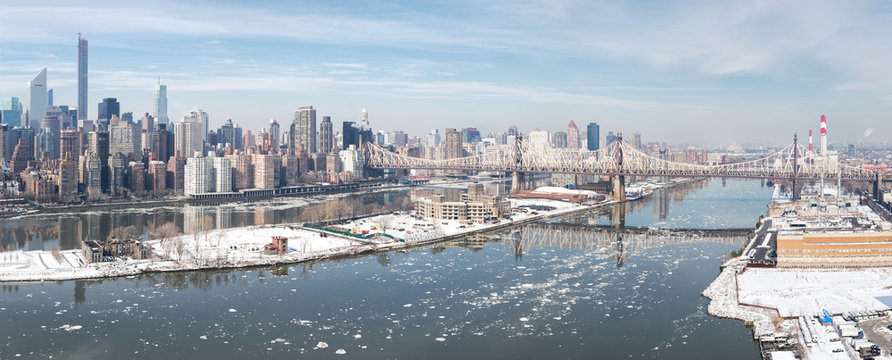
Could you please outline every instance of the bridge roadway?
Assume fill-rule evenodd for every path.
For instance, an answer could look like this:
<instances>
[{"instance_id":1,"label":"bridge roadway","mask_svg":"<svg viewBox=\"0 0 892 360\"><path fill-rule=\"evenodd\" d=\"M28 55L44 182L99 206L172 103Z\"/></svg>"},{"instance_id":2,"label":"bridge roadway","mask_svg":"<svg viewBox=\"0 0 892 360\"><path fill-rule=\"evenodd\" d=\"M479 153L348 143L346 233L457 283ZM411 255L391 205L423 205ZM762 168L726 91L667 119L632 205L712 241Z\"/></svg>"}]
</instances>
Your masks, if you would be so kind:
<instances>
[{"instance_id":1,"label":"bridge roadway","mask_svg":"<svg viewBox=\"0 0 892 360\"><path fill-rule=\"evenodd\" d=\"M641 227L623 227L576 224L568 223L536 222L519 226L512 231L509 238L503 240L503 245L520 257L525 252L536 247L551 247L579 249L597 251L610 255L617 263L618 268L628 258L649 249L676 244L713 243L730 244L744 246L753 235L753 229L661 229Z\"/></svg>"},{"instance_id":2,"label":"bridge roadway","mask_svg":"<svg viewBox=\"0 0 892 360\"><path fill-rule=\"evenodd\" d=\"M363 144L365 165L371 168L384 169L419 169L465 171L487 171L512 173L516 184L522 184L523 174L543 173L586 174L613 176L615 181L614 192L623 198L624 176L659 177L688 177L753 178L760 179L789 180L793 182L794 198L798 197L797 182L804 180L851 181L873 182L875 196L880 197L879 189L883 182L891 180L881 172L843 164L802 147L795 138L793 143L778 151L766 154L759 159L726 164L706 165L675 162L662 157L655 157L627 144L620 137L605 148L594 151L575 149L545 149L533 148L526 142L519 139L514 143L493 148L484 154L446 159L427 159L398 154L371 143Z\"/></svg>"}]
</instances>

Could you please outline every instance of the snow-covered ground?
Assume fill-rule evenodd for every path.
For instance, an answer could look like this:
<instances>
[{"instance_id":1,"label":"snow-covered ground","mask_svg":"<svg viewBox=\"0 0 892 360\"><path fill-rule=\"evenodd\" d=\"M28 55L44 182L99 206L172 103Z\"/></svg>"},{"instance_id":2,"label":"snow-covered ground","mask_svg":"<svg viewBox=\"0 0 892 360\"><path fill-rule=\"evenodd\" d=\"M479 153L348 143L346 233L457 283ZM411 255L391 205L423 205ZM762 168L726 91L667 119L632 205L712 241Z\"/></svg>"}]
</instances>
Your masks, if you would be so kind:
<instances>
[{"instance_id":1,"label":"snow-covered ground","mask_svg":"<svg viewBox=\"0 0 892 360\"><path fill-rule=\"evenodd\" d=\"M820 269L786 269L752 268L737 277L740 303L776 309L782 317L814 316L825 309L834 314L875 310L884 310L889 308L875 297L892 295L892 269L884 268L824 270Z\"/></svg>"},{"instance_id":2,"label":"snow-covered ground","mask_svg":"<svg viewBox=\"0 0 892 360\"><path fill-rule=\"evenodd\" d=\"M431 242L450 236L490 229L522 221L587 209L589 206L561 201L529 199L519 200L511 199L512 209L536 205L554 207L549 211L516 210L510 218L487 224L464 224L454 221L442 221L431 219L417 219L406 213L377 216L353 221L336 227L348 232L370 236L364 240L306 229L296 225L270 225L218 230L179 236L171 239L148 241L154 255L152 259L142 260L127 259L121 261L87 264L78 249L61 251L56 255L48 251L37 251L0 253L0 281L33 281L125 276L154 271L170 271L257 266L299 262L409 246ZM288 237L288 252L281 255L266 255L263 251L266 244L271 243L273 235ZM388 237L374 235L385 231Z\"/></svg>"}]
</instances>

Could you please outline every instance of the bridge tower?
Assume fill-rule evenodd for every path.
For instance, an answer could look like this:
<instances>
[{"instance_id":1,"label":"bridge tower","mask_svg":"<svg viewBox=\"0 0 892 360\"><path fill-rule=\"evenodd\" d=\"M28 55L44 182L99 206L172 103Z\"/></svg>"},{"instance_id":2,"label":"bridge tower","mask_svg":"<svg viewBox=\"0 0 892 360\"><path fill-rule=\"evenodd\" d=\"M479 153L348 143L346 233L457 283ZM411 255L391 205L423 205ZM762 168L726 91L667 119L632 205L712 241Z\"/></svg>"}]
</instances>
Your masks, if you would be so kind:
<instances>
[{"instance_id":1,"label":"bridge tower","mask_svg":"<svg viewBox=\"0 0 892 360\"><path fill-rule=\"evenodd\" d=\"M882 177L881 172L877 171L873 180L873 192L875 200L879 203L883 203L884 201L882 181Z\"/></svg>"},{"instance_id":2,"label":"bridge tower","mask_svg":"<svg viewBox=\"0 0 892 360\"><path fill-rule=\"evenodd\" d=\"M514 170L512 173L512 184L511 193L516 194L521 191L526 190L526 183L525 174L518 169L521 169L523 164L522 159L522 152L521 143L522 137L518 134L515 139L514 150Z\"/></svg>"},{"instance_id":3,"label":"bridge tower","mask_svg":"<svg viewBox=\"0 0 892 360\"><path fill-rule=\"evenodd\" d=\"M622 133L618 133L616 139L612 145L616 147L614 154L614 158L616 165L617 173L612 176L613 180L612 189L613 191L612 196L615 201L626 201L625 182L625 178L622 174L623 162L623 140Z\"/></svg>"}]
</instances>

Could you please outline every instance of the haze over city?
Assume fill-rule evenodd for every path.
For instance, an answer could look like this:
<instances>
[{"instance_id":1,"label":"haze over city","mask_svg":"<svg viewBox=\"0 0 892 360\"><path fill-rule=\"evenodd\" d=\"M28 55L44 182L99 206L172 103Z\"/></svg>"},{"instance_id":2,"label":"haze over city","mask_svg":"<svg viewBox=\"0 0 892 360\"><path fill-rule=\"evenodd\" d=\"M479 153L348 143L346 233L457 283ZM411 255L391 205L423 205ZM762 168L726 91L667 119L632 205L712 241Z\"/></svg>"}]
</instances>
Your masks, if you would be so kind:
<instances>
[{"instance_id":1,"label":"haze over city","mask_svg":"<svg viewBox=\"0 0 892 360\"><path fill-rule=\"evenodd\" d=\"M231 118L245 128L262 128L272 117L288 123L299 106L311 104L335 122L359 120L360 109L369 108L371 125L380 130L402 130L419 137L434 128L477 126L482 132L501 131L513 124L522 129L559 130L571 119L579 123L598 122L604 130L641 131L647 140L710 145L735 143L788 144L794 131L803 136L827 113L834 141L842 143L884 143L874 134L892 131L888 110L892 101L892 75L886 70L891 59L889 3L869 1L736 2L680 1L636 3L554 1L534 2L315 3L169 2L41 2L37 4L4 1L0 6L4 19L0 24L6 46L0 47L0 93L25 98L26 84L42 67L48 67L48 88L54 88L56 103L76 103L76 41L78 31L90 40L90 107L107 97L117 97L123 110L139 114L152 111L153 87L159 78L168 86L169 114L174 121L197 105L209 113L211 129Z\"/></svg>"}]
</instances>

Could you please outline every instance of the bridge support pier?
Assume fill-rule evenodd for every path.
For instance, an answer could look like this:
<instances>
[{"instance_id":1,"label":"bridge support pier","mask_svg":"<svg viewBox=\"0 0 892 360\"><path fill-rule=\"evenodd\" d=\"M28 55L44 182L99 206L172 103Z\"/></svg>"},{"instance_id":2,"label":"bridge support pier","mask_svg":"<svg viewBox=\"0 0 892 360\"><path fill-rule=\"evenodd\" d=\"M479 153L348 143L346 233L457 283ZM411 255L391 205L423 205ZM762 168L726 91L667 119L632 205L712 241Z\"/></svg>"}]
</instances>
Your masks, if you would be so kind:
<instances>
[{"instance_id":1,"label":"bridge support pier","mask_svg":"<svg viewBox=\"0 0 892 360\"><path fill-rule=\"evenodd\" d=\"M880 173L877 173L873 181L873 189L874 199L879 203L883 203L884 201L883 193L883 189L881 185L881 177Z\"/></svg>"},{"instance_id":2,"label":"bridge support pier","mask_svg":"<svg viewBox=\"0 0 892 360\"><path fill-rule=\"evenodd\" d=\"M625 180L623 175L613 175L612 194L614 201L625 201L626 199L625 184Z\"/></svg>"},{"instance_id":3,"label":"bridge support pier","mask_svg":"<svg viewBox=\"0 0 892 360\"><path fill-rule=\"evenodd\" d=\"M526 190L526 181L524 173L516 171L512 173L512 182L511 193L516 194L521 191Z\"/></svg>"}]
</instances>

